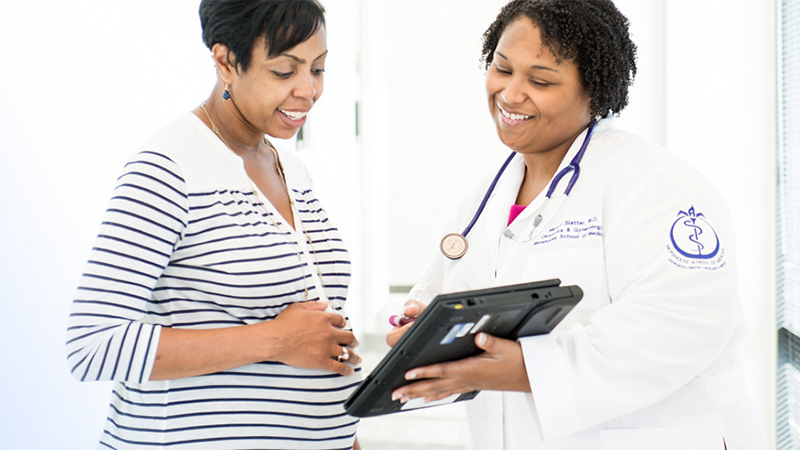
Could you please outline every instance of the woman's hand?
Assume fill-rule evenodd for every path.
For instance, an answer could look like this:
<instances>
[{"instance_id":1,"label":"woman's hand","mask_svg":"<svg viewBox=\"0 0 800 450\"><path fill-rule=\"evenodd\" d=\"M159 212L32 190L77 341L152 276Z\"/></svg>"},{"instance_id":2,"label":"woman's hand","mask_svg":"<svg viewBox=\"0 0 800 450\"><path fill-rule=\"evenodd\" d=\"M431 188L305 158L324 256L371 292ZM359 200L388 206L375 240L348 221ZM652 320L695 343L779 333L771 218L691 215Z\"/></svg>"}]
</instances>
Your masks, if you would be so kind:
<instances>
[{"instance_id":1,"label":"woman's hand","mask_svg":"<svg viewBox=\"0 0 800 450\"><path fill-rule=\"evenodd\" d=\"M295 367L326 370L345 375L352 375L354 371L353 366L358 365L362 359L353 349L359 345L353 333L343 330L346 325L346 319L338 313L325 311L328 302L310 301L290 305L271 322L264 322L265 328L268 324L272 329L269 335L270 343L264 343L272 347L273 355L270 359Z\"/></svg>"},{"instance_id":2,"label":"woman's hand","mask_svg":"<svg viewBox=\"0 0 800 450\"><path fill-rule=\"evenodd\" d=\"M386 343L392 348L397 342L413 324L413 319L412 321L403 325L393 327L386 336ZM403 315L408 318L416 318L426 307L426 305L416 300L408 300L404 306Z\"/></svg>"},{"instance_id":3,"label":"woman's hand","mask_svg":"<svg viewBox=\"0 0 800 450\"><path fill-rule=\"evenodd\" d=\"M518 342L491 336L485 333L478 333L475 339L475 344L486 352L476 356L455 361L416 368L407 372L405 378L415 382L397 389L392 393L392 399L406 402L411 399L423 397L426 402L440 400L455 394L461 394L477 390L512 391L531 392L524 363L521 346Z\"/></svg>"},{"instance_id":4,"label":"woman's hand","mask_svg":"<svg viewBox=\"0 0 800 450\"><path fill-rule=\"evenodd\" d=\"M149 380L174 379L213 373L264 361L277 361L296 367L327 370L347 376L354 373L353 367L361 363L361 357L352 349L359 345L353 333L343 330L347 322L340 314L326 311L327 302L309 301L290 305L273 320L250 325L212 329L175 329L167 327L162 328L155 360ZM337 359L346 353L347 359Z\"/></svg>"}]
</instances>

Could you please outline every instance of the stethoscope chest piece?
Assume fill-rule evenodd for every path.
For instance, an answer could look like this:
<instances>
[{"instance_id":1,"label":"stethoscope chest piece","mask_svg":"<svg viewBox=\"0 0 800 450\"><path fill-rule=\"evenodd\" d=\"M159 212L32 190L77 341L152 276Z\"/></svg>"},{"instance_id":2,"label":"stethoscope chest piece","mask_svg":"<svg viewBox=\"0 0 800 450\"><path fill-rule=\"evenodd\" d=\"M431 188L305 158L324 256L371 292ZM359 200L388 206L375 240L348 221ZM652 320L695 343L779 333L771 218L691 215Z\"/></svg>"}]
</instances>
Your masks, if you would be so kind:
<instances>
[{"instance_id":1,"label":"stethoscope chest piece","mask_svg":"<svg viewBox=\"0 0 800 450\"><path fill-rule=\"evenodd\" d=\"M460 258L468 251L468 241L462 234L456 233L450 233L443 237L440 243L440 250L448 259L455 260Z\"/></svg>"}]
</instances>

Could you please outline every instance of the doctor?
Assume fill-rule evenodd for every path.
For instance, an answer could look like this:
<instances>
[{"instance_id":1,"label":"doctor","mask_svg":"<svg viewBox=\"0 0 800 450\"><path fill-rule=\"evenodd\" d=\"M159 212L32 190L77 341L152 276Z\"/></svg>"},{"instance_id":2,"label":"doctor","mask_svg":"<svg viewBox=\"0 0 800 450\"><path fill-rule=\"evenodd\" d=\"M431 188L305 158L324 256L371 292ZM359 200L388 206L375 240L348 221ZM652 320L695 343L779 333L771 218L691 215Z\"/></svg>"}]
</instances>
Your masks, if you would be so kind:
<instances>
[{"instance_id":1,"label":"doctor","mask_svg":"<svg viewBox=\"0 0 800 450\"><path fill-rule=\"evenodd\" d=\"M511 341L478 333L476 342L486 353L468 359L412 369L405 376L415 382L394 391L393 398L405 402L419 397L431 401L474 390L484 391L467 403L470 449L706 449L751 450L768 447L747 393L738 351L745 331L737 292L735 234L720 196L707 180L685 162L651 142L615 128L611 118L627 105L628 88L635 74L636 47L629 38L628 21L609 0L515 0L505 6L485 34L483 46L488 104L500 141L513 151L503 170L481 182L463 200L447 226L441 248L408 298L419 299L428 286L441 284L446 293L553 278L582 287L585 297L551 334ZM413 316L424 310L424 302L409 301L404 314ZM391 345L414 323L394 328L386 338Z\"/></svg>"}]
</instances>

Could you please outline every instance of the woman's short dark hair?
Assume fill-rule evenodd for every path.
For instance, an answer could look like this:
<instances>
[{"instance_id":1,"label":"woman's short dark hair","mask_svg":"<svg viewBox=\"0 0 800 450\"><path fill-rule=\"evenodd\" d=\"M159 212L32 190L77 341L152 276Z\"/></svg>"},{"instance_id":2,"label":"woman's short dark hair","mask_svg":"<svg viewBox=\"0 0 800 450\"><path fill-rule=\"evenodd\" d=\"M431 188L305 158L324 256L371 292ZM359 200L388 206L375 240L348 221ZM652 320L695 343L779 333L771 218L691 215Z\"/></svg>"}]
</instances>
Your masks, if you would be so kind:
<instances>
[{"instance_id":1,"label":"woman's short dark hair","mask_svg":"<svg viewBox=\"0 0 800 450\"><path fill-rule=\"evenodd\" d=\"M199 9L204 44L210 49L217 43L225 44L229 50L228 61L244 72L249 68L252 49L259 38L266 37L267 52L269 57L274 57L309 39L321 26L325 26L324 9L318 1L314 0L202 0ZM231 62L231 52L236 60Z\"/></svg>"},{"instance_id":2,"label":"woman's short dark hair","mask_svg":"<svg viewBox=\"0 0 800 450\"><path fill-rule=\"evenodd\" d=\"M481 60L487 69L491 65L498 42L507 25L519 17L527 17L539 28L543 44L548 47L557 60L572 60L577 66L582 82L592 99L591 109L594 117L603 117L611 113L617 115L628 105L628 90L636 74L636 47L629 35L629 21L616 7L611 0L513 0L502 8L498 16L484 34Z\"/></svg>"}]
</instances>

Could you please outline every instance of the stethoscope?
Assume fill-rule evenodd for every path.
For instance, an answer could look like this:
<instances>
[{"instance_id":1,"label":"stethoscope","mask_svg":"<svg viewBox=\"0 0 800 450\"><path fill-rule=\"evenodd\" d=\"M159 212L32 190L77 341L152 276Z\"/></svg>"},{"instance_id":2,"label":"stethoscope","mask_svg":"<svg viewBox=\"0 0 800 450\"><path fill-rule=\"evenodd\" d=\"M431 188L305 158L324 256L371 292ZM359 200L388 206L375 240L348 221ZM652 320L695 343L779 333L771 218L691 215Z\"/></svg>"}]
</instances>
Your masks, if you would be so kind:
<instances>
[{"instance_id":1,"label":"stethoscope","mask_svg":"<svg viewBox=\"0 0 800 450\"><path fill-rule=\"evenodd\" d=\"M467 236L481 215L500 178L511 161L516 156L516 152L512 152L503 164L492 181L472 219L462 233L450 233L443 237L440 243L440 249L446 257L453 260L460 259L468 250ZM568 173L572 173L563 197L569 196L580 174L580 163L593 133L596 120L592 119L583 142L579 150L567 166L557 173L549 185L544 202L533 222L529 235L543 222L542 211L554 192L558 184ZM504 236L517 240L510 230L506 230Z\"/></svg>"}]
</instances>

